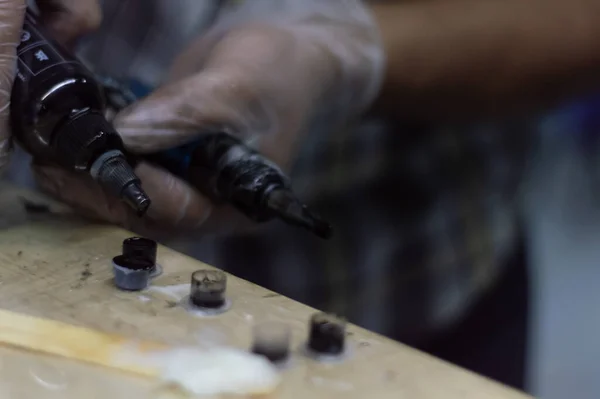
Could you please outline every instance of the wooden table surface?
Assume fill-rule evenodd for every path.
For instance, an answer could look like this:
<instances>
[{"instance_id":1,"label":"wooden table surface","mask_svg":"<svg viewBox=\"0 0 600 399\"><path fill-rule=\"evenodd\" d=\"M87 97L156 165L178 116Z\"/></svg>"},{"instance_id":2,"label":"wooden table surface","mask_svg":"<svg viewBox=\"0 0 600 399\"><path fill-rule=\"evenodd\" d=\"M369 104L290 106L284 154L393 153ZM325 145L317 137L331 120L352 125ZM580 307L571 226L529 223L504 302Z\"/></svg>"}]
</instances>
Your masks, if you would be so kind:
<instances>
[{"instance_id":1,"label":"wooden table surface","mask_svg":"<svg viewBox=\"0 0 600 399\"><path fill-rule=\"evenodd\" d=\"M264 321L281 321L289 324L293 332L294 350L292 366L285 372L277 398L414 399L510 399L530 397L355 326L348 326L349 356L337 364L320 363L302 356L298 350L307 335L308 319L315 310L230 275L228 282L228 293L233 308L218 317L204 318L192 315L176 302L189 293L189 280L191 272L208 266L165 247L159 247L158 260L165 272L153 282L153 288L143 292L127 293L116 290L112 284L110 261L120 250L122 240L132 234L111 226L90 224L73 217L67 209L31 192L0 182L0 308L124 335L136 339L159 340L175 344L220 343L246 349L251 344L251 326ZM75 399L92 398L131 399L156 397L156 386L150 381L75 362L7 348L0 348L0 397L8 399L51 398ZM50 204L50 213L26 212L23 198L36 203Z\"/></svg>"}]
</instances>

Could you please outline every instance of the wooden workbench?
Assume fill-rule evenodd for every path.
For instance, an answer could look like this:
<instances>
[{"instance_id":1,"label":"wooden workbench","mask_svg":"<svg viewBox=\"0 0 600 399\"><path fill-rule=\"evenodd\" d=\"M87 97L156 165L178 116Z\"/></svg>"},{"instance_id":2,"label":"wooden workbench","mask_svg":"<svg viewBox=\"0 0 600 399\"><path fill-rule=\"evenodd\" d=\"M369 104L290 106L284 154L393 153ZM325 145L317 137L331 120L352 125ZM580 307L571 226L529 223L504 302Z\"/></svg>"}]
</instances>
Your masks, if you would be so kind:
<instances>
[{"instance_id":1,"label":"wooden workbench","mask_svg":"<svg viewBox=\"0 0 600 399\"><path fill-rule=\"evenodd\" d=\"M293 328L294 348L298 348L307 336L307 321L314 310L296 302L234 277L228 280L228 294L234 304L228 312L213 318L195 318L176 302L185 295L191 271L210 266L160 246L158 258L165 271L152 285L162 287L139 293L126 293L116 290L112 285L110 263L112 257L119 253L122 240L132 234L110 226L89 224L70 215L69 210L33 193L0 182L0 308L125 335L133 338L159 340L171 343L192 344L217 342L243 348L250 346L252 323L273 320L285 321ZM338 364L319 363L295 353L292 365L285 373L277 398L414 399L519 399L527 396L357 327L349 326L349 357ZM6 348L0 348L0 398L12 399L47 398L81 399L88 398L134 399L156 397L155 387L151 382L92 366ZM50 213L26 212L22 199L50 204Z\"/></svg>"}]
</instances>

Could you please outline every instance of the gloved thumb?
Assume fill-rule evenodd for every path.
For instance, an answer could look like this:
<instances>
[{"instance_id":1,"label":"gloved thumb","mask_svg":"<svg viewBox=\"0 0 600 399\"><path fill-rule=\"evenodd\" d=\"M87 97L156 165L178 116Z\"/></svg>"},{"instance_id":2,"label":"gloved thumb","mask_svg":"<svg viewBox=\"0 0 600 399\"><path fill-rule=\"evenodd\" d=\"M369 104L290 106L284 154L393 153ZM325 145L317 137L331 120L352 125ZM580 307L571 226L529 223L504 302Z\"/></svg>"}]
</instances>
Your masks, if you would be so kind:
<instances>
[{"instance_id":1,"label":"gloved thumb","mask_svg":"<svg viewBox=\"0 0 600 399\"><path fill-rule=\"evenodd\" d=\"M72 47L77 39L81 36L91 32L99 27L102 19L102 11L98 0L38 0L36 4L40 10L42 22L53 35L53 37L67 47Z\"/></svg>"}]
</instances>

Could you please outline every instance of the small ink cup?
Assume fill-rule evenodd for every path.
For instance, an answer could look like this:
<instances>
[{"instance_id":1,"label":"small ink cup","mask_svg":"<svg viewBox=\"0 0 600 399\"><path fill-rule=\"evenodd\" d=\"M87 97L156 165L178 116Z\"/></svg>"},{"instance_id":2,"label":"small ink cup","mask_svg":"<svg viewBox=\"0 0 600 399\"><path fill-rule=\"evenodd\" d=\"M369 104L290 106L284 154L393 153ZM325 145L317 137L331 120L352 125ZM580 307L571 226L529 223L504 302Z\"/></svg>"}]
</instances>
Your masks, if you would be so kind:
<instances>
[{"instance_id":1,"label":"small ink cup","mask_svg":"<svg viewBox=\"0 0 600 399\"><path fill-rule=\"evenodd\" d=\"M263 356L273 363L282 364L288 360L290 355L291 335L291 331L288 325L278 322L264 322L253 327L253 345L251 351L256 354Z\"/></svg>"},{"instance_id":2,"label":"small ink cup","mask_svg":"<svg viewBox=\"0 0 600 399\"><path fill-rule=\"evenodd\" d=\"M141 237L132 237L124 240L122 244L122 255L131 259L138 259L145 262L151 263L152 265L151 275L155 275L157 272L156 258L157 260L157 243L153 240Z\"/></svg>"},{"instance_id":3,"label":"small ink cup","mask_svg":"<svg viewBox=\"0 0 600 399\"><path fill-rule=\"evenodd\" d=\"M217 270L198 270L191 275L190 302L196 307L208 309L214 309L223 307L226 303L227 276L224 272Z\"/></svg>"},{"instance_id":4,"label":"small ink cup","mask_svg":"<svg viewBox=\"0 0 600 399\"><path fill-rule=\"evenodd\" d=\"M307 349L314 354L323 356L334 357L342 355L345 349L346 321L343 319L327 313L317 313L312 316L310 320L309 332L309 336L307 344Z\"/></svg>"},{"instance_id":5,"label":"small ink cup","mask_svg":"<svg viewBox=\"0 0 600 399\"><path fill-rule=\"evenodd\" d=\"M138 259L134 259L121 255L120 255L113 258L112 262L113 266L114 282L118 289L129 291L137 291L145 289L148 285L153 264Z\"/></svg>"}]
</instances>

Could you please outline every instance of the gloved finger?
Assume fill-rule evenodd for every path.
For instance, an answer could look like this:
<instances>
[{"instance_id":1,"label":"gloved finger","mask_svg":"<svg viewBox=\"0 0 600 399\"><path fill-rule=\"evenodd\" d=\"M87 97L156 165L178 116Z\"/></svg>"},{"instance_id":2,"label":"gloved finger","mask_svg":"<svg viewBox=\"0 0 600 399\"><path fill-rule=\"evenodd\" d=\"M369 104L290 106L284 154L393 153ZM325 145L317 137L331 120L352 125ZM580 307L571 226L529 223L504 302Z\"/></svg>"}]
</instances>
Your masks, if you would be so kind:
<instances>
[{"instance_id":1,"label":"gloved finger","mask_svg":"<svg viewBox=\"0 0 600 399\"><path fill-rule=\"evenodd\" d=\"M290 63L295 63L296 52L290 57L290 48L294 39L280 32L272 32L267 28L255 29L239 29L226 35L210 50L210 54L198 54L202 62L202 70L189 77L193 68L178 60L173 67L179 74L187 77L158 89L154 93L118 114L114 122L127 147L134 152L149 153L175 147L190 141L202 132L218 130L235 134L245 139L254 137L277 136L285 143L293 141L298 128L305 119L305 113L312 99L303 94L310 71L306 68L294 74L294 81L290 81L287 74L274 75L268 71L275 61L287 56ZM184 53L183 60L193 60L189 53ZM278 126L283 118L287 126Z\"/></svg>"},{"instance_id":2,"label":"gloved finger","mask_svg":"<svg viewBox=\"0 0 600 399\"><path fill-rule=\"evenodd\" d=\"M263 121L256 114L261 114L261 100L255 96L249 83L242 75L231 71L223 70L221 71L207 71L160 88L152 94L124 110L115 117L114 123L128 149L136 153L145 154L176 147L191 140L203 131L220 130L242 134L252 130L265 130L266 126L260 126Z\"/></svg>"},{"instance_id":3,"label":"gloved finger","mask_svg":"<svg viewBox=\"0 0 600 399\"><path fill-rule=\"evenodd\" d=\"M91 32L99 27L102 19L102 10L98 0L38 0L37 3L41 13L42 22L49 30L53 34L54 38L66 46L71 47L78 38L83 35Z\"/></svg>"},{"instance_id":4,"label":"gloved finger","mask_svg":"<svg viewBox=\"0 0 600 399\"><path fill-rule=\"evenodd\" d=\"M24 0L0 0L0 170L8 164L11 146L9 121L10 113L10 98L14 79L16 71L16 48L20 42L21 35L26 4Z\"/></svg>"},{"instance_id":5,"label":"gloved finger","mask_svg":"<svg viewBox=\"0 0 600 399\"><path fill-rule=\"evenodd\" d=\"M131 230L151 230L155 225L159 225L165 229L188 230L196 229L206 221L212 212L212 206L211 202L182 181L161 169L146 163L140 163L135 171L142 181L142 186L152 201L146 217L140 219L133 213L131 209L117 198L107 193L94 181L88 176L71 172L59 167L37 164L32 167L35 179L43 190L62 201L90 216L116 224L121 225Z\"/></svg>"},{"instance_id":6,"label":"gloved finger","mask_svg":"<svg viewBox=\"0 0 600 399\"><path fill-rule=\"evenodd\" d=\"M205 64L210 53L210 49L216 40L215 35L210 33L208 33L194 40L175 58L164 79L164 83L170 84L194 75L200 71Z\"/></svg>"}]
</instances>

